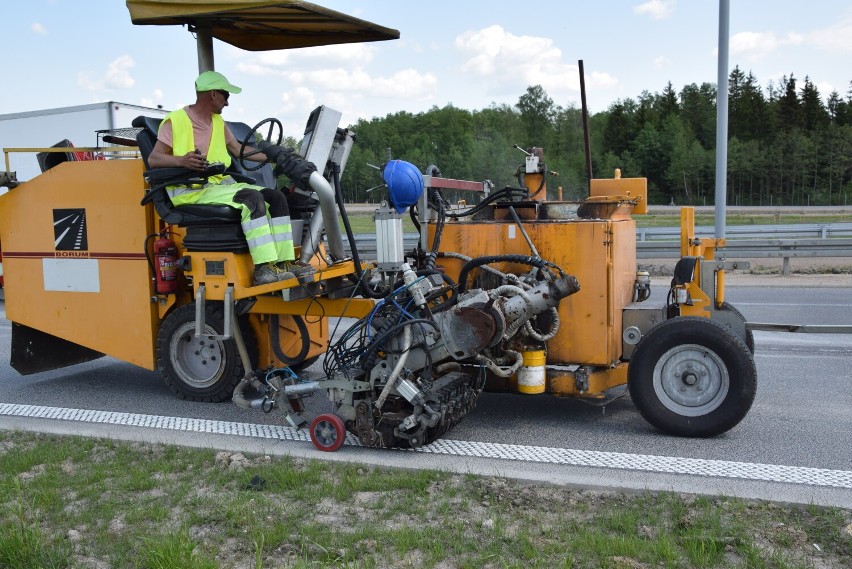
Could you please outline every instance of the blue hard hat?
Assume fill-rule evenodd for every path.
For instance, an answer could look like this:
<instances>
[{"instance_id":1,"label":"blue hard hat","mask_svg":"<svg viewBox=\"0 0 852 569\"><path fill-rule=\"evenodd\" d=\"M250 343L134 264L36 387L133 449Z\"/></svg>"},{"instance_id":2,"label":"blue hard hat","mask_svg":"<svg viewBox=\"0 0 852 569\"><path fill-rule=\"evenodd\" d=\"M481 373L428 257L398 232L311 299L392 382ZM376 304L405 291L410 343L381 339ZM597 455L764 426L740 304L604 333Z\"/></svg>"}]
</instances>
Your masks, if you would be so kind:
<instances>
[{"instance_id":1,"label":"blue hard hat","mask_svg":"<svg viewBox=\"0 0 852 569\"><path fill-rule=\"evenodd\" d=\"M424 187L423 177L418 168L409 162L398 160L392 160L385 164L382 172L383 178L389 189L390 200L397 213L402 213L410 206L416 203L422 194Z\"/></svg>"}]
</instances>

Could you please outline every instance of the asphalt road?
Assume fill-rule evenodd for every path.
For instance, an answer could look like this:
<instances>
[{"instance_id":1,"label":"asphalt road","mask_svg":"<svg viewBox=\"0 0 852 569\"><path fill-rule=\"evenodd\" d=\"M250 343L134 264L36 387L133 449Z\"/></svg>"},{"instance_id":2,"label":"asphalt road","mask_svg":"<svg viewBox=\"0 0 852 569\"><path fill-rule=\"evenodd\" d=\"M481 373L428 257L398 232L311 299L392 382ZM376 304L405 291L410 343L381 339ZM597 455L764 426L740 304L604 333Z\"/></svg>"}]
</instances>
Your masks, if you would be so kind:
<instances>
[{"instance_id":1,"label":"asphalt road","mask_svg":"<svg viewBox=\"0 0 852 569\"><path fill-rule=\"evenodd\" d=\"M315 451L309 443L203 433L4 416L0 417L0 427L77 433L279 454L289 454L417 468L440 468L575 485L640 490L646 488L729 495L852 507L852 486L824 481L838 471L843 480L852 478L852 335L811 335L756 332L755 338L759 388L752 410L741 424L722 436L709 439L687 439L663 435L644 422L627 396L617 397L602 408L575 399L484 393L476 409L444 438L451 447L471 448L457 454L377 451L347 446L332 455ZM230 403L210 404L183 402L172 395L156 373L108 358L69 368L22 377L9 367L10 322L0 319L0 402L54 408L83 409L263 425L283 425L281 414L242 410ZM729 282L727 300L739 308L748 321L827 324L852 324L852 296L848 287L738 287ZM774 482L762 473L774 466L788 467L806 475L804 482ZM552 454L549 449L580 454L581 465L538 458L538 453ZM673 467L635 467L635 457L650 456L655 466L665 457L677 459ZM734 469L718 476L692 470L694 462ZM318 413L330 409L324 395L311 397L310 410ZM599 459L601 452L606 465L581 463L589 456ZM483 458L483 449L499 448L496 458ZM308 378L320 376L322 368L315 366L305 373Z\"/></svg>"}]
</instances>

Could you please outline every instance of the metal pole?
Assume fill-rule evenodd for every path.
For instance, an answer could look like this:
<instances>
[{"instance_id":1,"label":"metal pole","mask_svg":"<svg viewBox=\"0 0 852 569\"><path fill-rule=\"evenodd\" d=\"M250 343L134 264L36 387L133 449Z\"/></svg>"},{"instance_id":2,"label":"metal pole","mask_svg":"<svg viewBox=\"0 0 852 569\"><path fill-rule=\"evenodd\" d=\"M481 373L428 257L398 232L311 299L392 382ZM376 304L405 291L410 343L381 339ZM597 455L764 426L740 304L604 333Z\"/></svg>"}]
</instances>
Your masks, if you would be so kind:
<instances>
[{"instance_id":1,"label":"metal pole","mask_svg":"<svg viewBox=\"0 0 852 569\"><path fill-rule=\"evenodd\" d=\"M211 71L215 69L214 63L213 40L209 23L198 23L195 29L196 36L199 74L207 71Z\"/></svg>"},{"instance_id":2,"label":"metal pole","mask_svg":"<svg viewBox=\"0 0 852 569\"><path fill-rule=\"evenodd\" d=\"M579 70L582 114L585 153L587 173L589 181L587 187L587 196L590 192L590 183L593 176L588 120L588 110L586 96L584 73L584 67L583 60L578 60L578 66Z\"/></svg>"},{"instance_id":3,"label":"metal pole","mask_svg":"<svg viewBox=\"0 0 852 569\"><path fill-rule=\"evenodd\" d=\"M717 78L717 117L716 150L715 210L715 238L724 238L726 227L726 195L728 119L728 79L730 0L720 0L719 5L718 73Z\"/></svg>"}]
</instances>

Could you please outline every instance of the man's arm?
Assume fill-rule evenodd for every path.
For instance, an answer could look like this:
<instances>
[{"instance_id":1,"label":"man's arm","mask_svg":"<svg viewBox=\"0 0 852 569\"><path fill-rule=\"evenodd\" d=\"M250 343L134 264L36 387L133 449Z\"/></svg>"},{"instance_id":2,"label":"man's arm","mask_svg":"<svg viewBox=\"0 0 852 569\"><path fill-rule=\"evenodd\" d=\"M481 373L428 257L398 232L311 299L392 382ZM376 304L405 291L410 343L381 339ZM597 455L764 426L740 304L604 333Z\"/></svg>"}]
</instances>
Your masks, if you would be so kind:
<instances>
[{"instance_id":1,"label":"man's arm","mask_svg":"<svg viewBox=\"0 0 852 569\"><path fill-rule=\"evenodd\" d=\"M227 148L230 153L238 158L240 157L241 142L234 139L232 139L227 141ZM265 161L267 157L263 152L259 152L251 156L246 156L245 159L249 161L260 162ZM247 154L258 151L257 149L246 144L245 153Z\"/></svg>"},{"instance_id":2,"label":"man's arm","mask_svg":"<svg viewBox=\"0 0 852 569\"><path fill-rule=\"evenodd\" d=\"M148 163L151 168L172 167L181 167L197 171L203 171L207 165L207 159L198 152L191 152L183 156L174 156L173 149L158 139L148 159Z\"/></svg>"}]
</instances>

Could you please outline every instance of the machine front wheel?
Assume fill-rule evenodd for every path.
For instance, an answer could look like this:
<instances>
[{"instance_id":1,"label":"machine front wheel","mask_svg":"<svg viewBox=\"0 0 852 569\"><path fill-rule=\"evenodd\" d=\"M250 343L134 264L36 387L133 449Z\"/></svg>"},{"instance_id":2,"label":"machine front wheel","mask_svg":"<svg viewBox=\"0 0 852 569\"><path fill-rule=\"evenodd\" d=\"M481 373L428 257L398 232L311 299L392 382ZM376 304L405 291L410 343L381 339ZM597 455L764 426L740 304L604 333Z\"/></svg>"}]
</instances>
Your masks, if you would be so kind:
<instances>
[{"instance_id":1,"label":"machine front wheel","mask_svg":"<svg viewBox=\"0 0 852 569\"><path fill-rule=\"evenodd\" d=\"M345 440L346 434L345 425L340 417L331 413L326 413L318 416L311 422L309 432L311 440L315 447L319 450L329 452L333 452L340 448Z\"/></svg>"},{"instance_id":2,"label":"machine front wheel","mask_svg":"<svg viewBox=\"0 0 852 569\"><path fill-rule=\"evenodd\" d=\"M175 309L162 323L157 340L157 364L167 386L181 398L193 401L216 402L231 399L234 389L245 373L234 339L224 340L211 339L206 335L195 337L195 302ZM212 336L222 334L224 329L224 311L222 303L207 302L206 307L205 326L204 333ZM241 324L241 329L250 357L256 357L256 340L249 326Z\"/></svg>"},{"instance_id":3,"label":"machine front wheel","mask_svg":"<svg viewBox=\"0 0 852 569\"><path fill-rule=\"evenodd\" d=\"M678 317L666 321L649 331L638 344L629 365L628 374L628 386L631 397L642 416L655 427L669 434L693 437L710 437L723 433L737 425L749 411L756 393L756 369L752 353L742 340L726 328L706 318L694 317Z\"/></svg>"}]
</instances>

